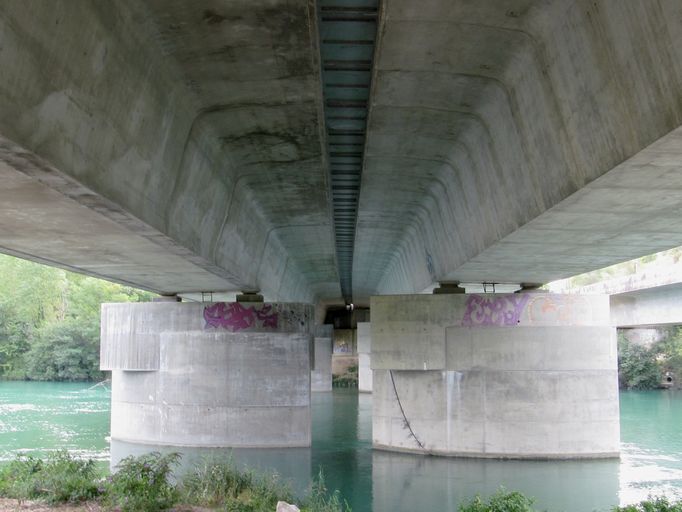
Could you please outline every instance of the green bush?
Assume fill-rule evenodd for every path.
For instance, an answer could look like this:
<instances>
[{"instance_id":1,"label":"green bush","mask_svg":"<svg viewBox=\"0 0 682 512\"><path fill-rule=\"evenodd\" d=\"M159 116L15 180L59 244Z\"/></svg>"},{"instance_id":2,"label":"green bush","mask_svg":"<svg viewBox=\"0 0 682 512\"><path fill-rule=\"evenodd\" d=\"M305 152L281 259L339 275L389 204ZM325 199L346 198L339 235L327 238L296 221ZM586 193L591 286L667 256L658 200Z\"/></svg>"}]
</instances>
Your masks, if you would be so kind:
<instances>
[{"instance_id":1,"label":"green bush","mask_svg":"<svg viewBox=\"0 0 682 512\"><path fill-rule=\"evenodd\" d=\"M486 501L477 495L470 503L459 506L459 512L534 512L535 510L532 506L535 500L527 497L519 492L506 492L503 488L498 491Z\"/></svg>"},{"instance_id":2,"label":"green bush","mask_svg":"<svg viewBox=\"0 0 682 512\"><path fill-rule=\"evenodd\" d=\"M310 494L302 509L303 512L350 512L351 510L346 502L341 503L340 492L337 490L330 494L326 487L323 473L321 469L313 483Z\"/></svg>"},{"instance_id":3,"label":"green bush","mask_svg":"<svg viewBox=\"0 0 682 512\"><path fill-rule=\"evenodd\" d=\"M109 478L106 490L106 503L125 512L132 512L141 511L150 512L157 511L172 507L178 500L179 494L175 487L169 480L172 473L172 467L179 463L180 456L177 452L164 455L157 452L153 452L136 458L132 456L124 458L117 466L117 472Z\"/></svg>"},{"instance_id":4,"label":"green bush","mask_svg":"<svg viewBox=\"0 0 682 512\"><path fill-rule=\"evenodd\" d=\"M635 505L630 505L622 507L614 507L612 512L682 512L682 502L671 503L664 497L659 497L657 498L651 498Z\"/></svg>"},{"instance_id":5,"label":"green bush","mask_svg":"<svg viewBox=\"0 0 682 512\"><path fill-rule=\"evenodd\" d=\"M59 451L49 455L45 461L31 457L19 457L0 470L0 495L21 500L26 499L42 499L50 503L76 502L90 500L96 498L100 493L98 486L99 475L96 470L94 461L90 459L86 461L74 458L67 451Z\"/></svg>"},{"instance_id":6,"label":"green bush","mask_svg":"<svg viewBox=\"0 0 682 512\"><path fill-rule=\"evenodd\" d=\"M657 361L657 352L653 349L650 350L639 345L631 343L621 334L618 335L618 358L619 384L621 388L639 390L655 389L659 387L661 382L662 377L661 370Z\"/></svg>"},{"instance_id":7,"label":"green bush","mask_svg":"<svg viewBox=\"0 0 682 512\"><path fill-rule=\"evenodd\" d=\"M183 500L189 503L207 506L223 506L228 511L246 511L250 512L271 511L276 508L277 501L292 501L292 494L288 487L282 483L277 475L259 477L249 471L241 471L236 468L232 460L224 461L215 461L208 458L183 478L182 487Z\"/></svg>"}]
</instances>

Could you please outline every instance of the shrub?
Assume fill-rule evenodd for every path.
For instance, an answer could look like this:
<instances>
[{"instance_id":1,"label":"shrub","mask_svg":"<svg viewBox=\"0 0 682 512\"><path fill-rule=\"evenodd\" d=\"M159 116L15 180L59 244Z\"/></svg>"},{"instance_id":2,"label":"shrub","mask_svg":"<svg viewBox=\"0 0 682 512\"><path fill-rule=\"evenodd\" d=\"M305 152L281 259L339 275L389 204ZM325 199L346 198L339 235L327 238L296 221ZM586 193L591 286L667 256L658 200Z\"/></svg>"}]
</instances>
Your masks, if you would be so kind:
<instances>
[{"instance_id":1,"label":"shrub","mask_svg":"<svg viewBox=\"0 0 682 512\"><path fill-rule=\"evenodd\" d=\"M621 388L638 390L655 389L659 387L661 382L661 371L657 362L655 351L630 342L623 336L619 334L618 343L618 358L619 384Z\"/></svg>"},{"instance_id":2,"label":"shrub","mask_svg":"<svg viewBox=\"0 0 682 512\"><path fill-rule=\"evenodd\" d=\"M659 497L657 498L650 498L647 500L643 501L638 504L621 507L614 507L612 512L682 512L682 501L674 503L669 502L666 497Z\"/></svg>"},{"instance_id":3,"label":"shrub","mask_svg":"<svg viewBox=\"0 0 682 512\"><path fill-rule=\"evenodd\" d=\"M226 511L231 512L241 511L248 512L270 512L275 509L278 501L292 501L292 494L288 487L282 483L276 473L269 476L257 476L252 472L238 470L231 459L225 462L206 459L190 473L184 477L182 485L183 499L190 503L208 506L223 506Z\"/></svg>"},{"instance_id":4,"label":"shrub","mask_svg":"<svg viewBox=\"0 0 682 512\"><path fill-rule=\"evenodd\" d=\"M321 469L313 483L311 492L305 505L302 510L305 512L350 512L351 510L346 502L341 503L340 492L337 490L329 494L325 484L324 476Z\"/></svg>"},{"instance_id":5,"label":"shrub","mask_svg":"<svg viewBox=\"0 0 682 512\"><path fill-rule=\"evenodd\" d=\"M467 504L459 506L459 512L534 512L535 510L532 506L535 500L527 497L519 492L507 492L502 488L496 493L490 497L488 501L484 501L480 496L476 496L473 501Z\"/></svg>"},{"instance_id":6,"label":"shrub","mask_svg":"<svg viewBox=\"0 0 682 512\"><path fill-rule=\"evenodd\" d=\"M153 452L139 457L128 456L117 465L117 472L109 478L107 489L107 502L124 512L143 511L157 511L169 508L179 499L179 493L169 479L172 473L172 467L179 463L180 456L177 452L164 455L157 452Z\"/></svg>"},{"instance_id":7,"label":"shrub","mask_svg":"<svg viewBox=\"0 0 682 512\"><path fill-rule=\"evenodd\" d=\"M44 499L49 503L74 502L90 500L99 496L98 481L99 477L93 459L83 460L74 458L67 451L58 451L49 455L45 461L30 456L17 458L0 471L0 495L18 499Z\"/></svg>"}]
</instances>

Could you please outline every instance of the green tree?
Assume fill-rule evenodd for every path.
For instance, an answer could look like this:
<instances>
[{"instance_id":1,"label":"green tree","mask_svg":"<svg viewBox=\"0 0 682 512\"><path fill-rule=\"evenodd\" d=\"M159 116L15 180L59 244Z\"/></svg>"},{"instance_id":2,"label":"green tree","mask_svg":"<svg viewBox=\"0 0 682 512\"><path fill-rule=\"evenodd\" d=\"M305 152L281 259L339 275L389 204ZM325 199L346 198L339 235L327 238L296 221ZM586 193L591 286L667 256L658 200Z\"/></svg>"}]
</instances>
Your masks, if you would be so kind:
<instances>
[{"instance_id":1,"label":"green tree","mask_svg":"<svg viewBox=\"0 0 682 512\"><path fill-rule=\"evenodd\" d=\"M657 361L657 353L655 349L648 349L640 345L632 343L626 339L624 335L619 333L618 338L618 358L619 384L621 388L638 390L655 389L660 385L662 376L660 367Z\"/></svg>"},{"instance_id":2,"label":"green tree","mask_svg":"<svg viewBox=\"0 0 682 512\"><path fill-rule=\"evenodd\" d=\"M102 302L134 302L151 300L153 294L87 276L72 273L0 254L0 377L14 379L51 380L86 380L99 379L102 375L98 368L99 352L100 308Z\"/></svg>"}]
</instances>

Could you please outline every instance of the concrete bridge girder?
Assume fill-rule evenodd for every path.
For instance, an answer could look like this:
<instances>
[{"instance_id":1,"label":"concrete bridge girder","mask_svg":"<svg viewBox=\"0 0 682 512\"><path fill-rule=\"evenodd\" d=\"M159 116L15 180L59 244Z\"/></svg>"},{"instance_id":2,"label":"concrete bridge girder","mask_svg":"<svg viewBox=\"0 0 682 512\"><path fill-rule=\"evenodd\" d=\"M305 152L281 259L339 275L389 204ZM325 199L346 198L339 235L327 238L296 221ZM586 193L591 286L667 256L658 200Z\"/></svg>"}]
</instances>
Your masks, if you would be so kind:
<instances>
[{"instance_id":1,"label":"concrete bridge girder","mask_svg":"<svg viewBox=\"0 0 682 512\"><path fill-rule=\"evenodd\" d=\"M35 2L9 2L0 6L3 78L0 82L0 153L7 205L1 250L165 293L262 289L268 300L341 301L322 111L317 11L310 2L233 2L214 0L203 6L172 0L128 0L114 4L56 0L48 11ZM673 21L682 15L678 1L605 2L516 0L504 6L492 0L473 3L430 0L417 8L408 0L387 1L379 11L357 222L355 226L353 272L359 304L375 294L420 292L440 280L519 282L544 282L682 244L677 212L682 209L682 181L679 176L682 73L682 32Z\"/></svg>"}]
</instances>

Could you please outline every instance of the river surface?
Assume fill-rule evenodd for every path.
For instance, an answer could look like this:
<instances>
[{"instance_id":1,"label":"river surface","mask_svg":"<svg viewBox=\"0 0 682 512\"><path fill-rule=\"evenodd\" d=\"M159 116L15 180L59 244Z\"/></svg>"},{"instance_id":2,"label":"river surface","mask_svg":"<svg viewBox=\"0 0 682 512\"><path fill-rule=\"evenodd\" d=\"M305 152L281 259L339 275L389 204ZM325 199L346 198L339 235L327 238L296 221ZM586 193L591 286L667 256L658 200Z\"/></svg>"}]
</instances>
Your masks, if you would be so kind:
<instances>
[{"instance_id":1,"label":"river surface","mask_svg":"<svg viewBox=\"0 0 682 512\"><path fill-rule=\"evenodd\" d=\"M553 511L589 512L607 510L614 505L632 503L653 494L682 499L682 393L669 391L625 392L621 394L621 421L622 455L620 460L566 461L507 461L443 458L373 451L371 447L371 396L347 390L313 394L313 447L306 449L250 452L259 466L274 467L298 481L297 488L322 468L329 488L339 488L355 512L436 511L456 511L459 503L477 494L489 495L501 486L535 496L538 509ZM106 466L109 460L109 389L88 384L0 382L0 460L10 460L22 451L42 454L63 447L80 455L96 459ZM115 459L136 450L128 446L111 446Z\"/></svg>"}]
</instances>

